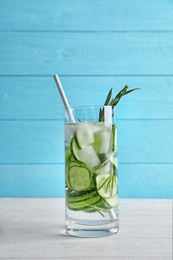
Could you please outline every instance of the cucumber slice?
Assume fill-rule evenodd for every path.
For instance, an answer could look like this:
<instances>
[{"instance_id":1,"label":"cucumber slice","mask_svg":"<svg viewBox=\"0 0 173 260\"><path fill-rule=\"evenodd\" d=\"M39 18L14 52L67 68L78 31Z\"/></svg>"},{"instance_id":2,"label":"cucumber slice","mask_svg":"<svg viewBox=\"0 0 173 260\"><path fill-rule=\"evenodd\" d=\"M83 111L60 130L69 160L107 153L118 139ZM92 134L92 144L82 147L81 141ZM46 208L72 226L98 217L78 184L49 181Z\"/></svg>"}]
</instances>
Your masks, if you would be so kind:
<instances>
[{"instance_id":1,"label":"cucumber slice","mask_svg":"<svg viewBox=\"0 0 173 260\"><path fill-rule=\"evenodd\" d=\"M76 167L82 167L84 166L80 166L82 165L76 161L72 161L68 163L68 170L69 172L71 168L75 166Z\"/></svg>"},{"instance_id":2,"label":"cucumber slice","mask_svg":"<svg viewBox=\"0 0 173 260\"><path fill-rule=\"evenodd\" d=\"M101 197L106 198L110 198L115 196L117 192L117 186L115 176L112 174L99 174L101 175L97 175L96 180L96 184L97 190Z\"/></svg>"},{"instance_id":3,"label":"cucumber slice","mask_svg":"<svg viewBox=\"0 0 173 260\"><path fill-rule=\"evenodd\" d=\"M66 179L66 187L71 188L69 189L73 189L71 186L69 179L69 172L71 168L75 166L76 167L81 167L81 163L77 162L79 161L74 160L74 159L71 155L67 163L66 164L66 175L65 173Z\"/></svg>"},{"instance_id":4,"label":"cucumber slice","mask_svg":"<svg viewBox=\"0 0 173 260\"><path fill-rule=\"evenodd\" d=\"M66 171L65 178L66 187L71 189L71 187L69 182L69 178L68 175L69 177L68 172L68 166L67 164L65 171Z\"/></svg>"},{"instance_id":5,"label":"cucumber slice","mask_svg":"<svg viewBox=\"0 0 173 260\"><path fill-rule=\"evenodd\" d=\"M112 207L117 207L118 205L118 196L117 193L114 197L108 198L105 199L108 204Z\"/></svg>"},{"instance_id":6,"label":"cucumber slice","mask_svg":"<svg viewBox=\"0 0 173 260\"><path fill-rule=\"evenodd\" d=\"M94 205L91 206L93 207L88 208L87 211L99 211L108 212L112 207L105 201L106 200L102 198L99 202Z\"/></svg>"},{"instance_id":7,"label":"cucumber slice","mask_svg":"<svg viewBox=\"0 0 173 260\"><path fill-rule=\"evenodd\" d=\"M66 197L68 201L68 202L72 202L83 201L90 198L97 196L98 196L97 192L95 191L91 191L81 194L77 193L77 194L73 192L74 193L70 192L72 193L68 192L70 193L67 192L67 197Z\"/></svg>"},{"instance_id":8,"label":"cucumber slice","mask_svg":"<svg viewBox=\"0 0 173 260\"><path fill-rule=\"evenodd\" d=\"M109 161L107 161L104 165L96 170L96 173L99 174L103 174L107 173L111 174L113 170L112 163Z\"/></svg>"},{"instance_id":9,"label":"cucumber slice","mask_svg":"<svg viewBox=\"0 0 173 260\"><path fill-rule=\"evenodd\" d=\"M66 163L67 163L71 155L71 151L69 147L68 149L65 150L65 159Z\"/></svg>"},{"instance_id":10,"label":"cucumber slice","mask_svg":"<svg viewBox=\"0 0 173 260\"><path fill-rule=\"evenodd\" d=\"M68 174L68 180L70 184L70 187L75 191L84 191L89 189L91 185L91 179L89 171L85 168L83 167L74 166L70 168Z\"/></svg>"},{"instance_id":11,"label":"cucumber slice","mask_svg":"<svg viewBox=\"0 0 173 260\"><path fill-rule=\"evenodd\" d=\"M96 197L91 197L82 201L73 202L69 202L67 199L66 204L69 209L75 210L79 210L87 208L87 207L92 205L92 204L96 205L94 204L100 201L100 196L94 196Z\"/></svg>"},{"instance_id":12,"label":"cucumber slice","mask_svg":"<svg viewBox=\"0 0 173 260\"><path fill-rule=\"evenodd\" d=\"M82 162L82 159L80 153L80 149L76 142L76 140L74 137L71 141L70 148L71 146L71 152L74 157L77 161Z\"/></svg>"},{"instance_id":13,"label":"cucumber slice","mask_svg":"<svg viewBox=\"0 0 173 260\"><path fill-rule=\"evenodd\" d=\"M93 126L87 123L79 123L77 126L76 136L77 140L77 142L80 148L83 148L93 143L94 141L94 137L92 127Z\"/></svg>"}]
</instances>

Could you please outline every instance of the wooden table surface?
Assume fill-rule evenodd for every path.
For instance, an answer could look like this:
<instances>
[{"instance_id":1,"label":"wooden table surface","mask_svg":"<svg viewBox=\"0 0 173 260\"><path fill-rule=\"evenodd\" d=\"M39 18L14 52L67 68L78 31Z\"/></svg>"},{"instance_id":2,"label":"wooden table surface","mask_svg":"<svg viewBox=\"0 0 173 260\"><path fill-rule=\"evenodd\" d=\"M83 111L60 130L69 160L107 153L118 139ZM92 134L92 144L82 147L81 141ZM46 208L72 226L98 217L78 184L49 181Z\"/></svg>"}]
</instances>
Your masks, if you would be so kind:
<instances>
[{"instance_id":1,"label":"wooden table surface","mask_svg":"<svg viewBox=\"0 0 173 260\"><path fill-rule=\"evenodd\" d=\"M135 259L139 260L141 259L172 260L172 216L173 218L172 207L173 201L161 199L120 199L120 228L119 233L110 237L102 238L85 238L71 237L64 234L64 199L60 198L50 199L14 199L6 199L0 199L0 259L16 259L20 260L33 259L31 260L41 259L45 260L52 259L96 259L129 259L127 260Z\"/></svg>"}]
</instances>

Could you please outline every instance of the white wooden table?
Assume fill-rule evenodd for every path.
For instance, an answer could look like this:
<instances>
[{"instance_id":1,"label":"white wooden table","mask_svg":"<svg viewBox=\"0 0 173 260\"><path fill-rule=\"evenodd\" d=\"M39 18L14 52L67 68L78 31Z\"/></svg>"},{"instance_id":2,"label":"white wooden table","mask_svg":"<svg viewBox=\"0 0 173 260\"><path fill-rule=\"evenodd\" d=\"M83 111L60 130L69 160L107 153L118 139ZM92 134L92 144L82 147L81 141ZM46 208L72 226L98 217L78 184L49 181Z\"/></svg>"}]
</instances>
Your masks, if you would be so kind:
<instances>
[{"instance_id":1,"label":"white wooden table","mask_svg":"<svg viewBox=\"0 0 173 260\"><path fill-rule=\"evenodd\" d=\"M64 234L64 199L0 199L0 259L25 259L39 260L58 259L69 259L73 260L80 259L105 259L125 259L129 260L134 259L140 260L141 259L172 260L172 200L166 200L128 199L120 199L120 229L119 233L110 237L102 238L83 238L71 237Z\"/></svg>"}]
</instances>

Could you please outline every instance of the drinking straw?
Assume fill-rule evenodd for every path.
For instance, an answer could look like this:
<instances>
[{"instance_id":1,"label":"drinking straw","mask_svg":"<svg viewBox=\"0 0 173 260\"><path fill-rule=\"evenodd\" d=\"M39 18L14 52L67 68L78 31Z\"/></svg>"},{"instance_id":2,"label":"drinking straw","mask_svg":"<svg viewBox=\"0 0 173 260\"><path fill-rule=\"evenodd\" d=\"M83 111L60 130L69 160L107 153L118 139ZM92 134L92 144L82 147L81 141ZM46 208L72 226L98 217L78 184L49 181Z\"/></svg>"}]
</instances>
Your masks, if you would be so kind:
<instances>
[{"instance_id":1,"label":"drinking straw","mask_svg":"<svg viewBox=\"0 0 173 260\"><path fill-rule=\"evenodd\" d=\"M73 114L66 96L61 83L58 75L54 75L54 79L58 89L63 102L68 116L71 123L75 123L75 120ZM112 107L110 106L104 106L104 119L106 123L112 123ZM109 217L110 215L111 220L115 220L117 218L116 215L112 209L111 210L109 213Z\"/></svg>"},{"instance_id":2,"label":"drinking straw","mask_svg":"<svg viewBox=\"0 0 173 260\"><path fill-rule=\"evenodd\" d=\"M54 79L55 81L60 94L66 110L68 116L71 123L75 123L75 120L70 107L64 91L58 75L54 75Z\"/></svg>"},{"instance_id":3,"label":"drinking straw","mask_svg":"<svg viewBox=\"0 0 173 260\"><path fill-rule=\"evenodd\" d=\"M104 121L105 123L109 123L112 124L112 106L104 106Z\"/></svg>"}]
</instances>

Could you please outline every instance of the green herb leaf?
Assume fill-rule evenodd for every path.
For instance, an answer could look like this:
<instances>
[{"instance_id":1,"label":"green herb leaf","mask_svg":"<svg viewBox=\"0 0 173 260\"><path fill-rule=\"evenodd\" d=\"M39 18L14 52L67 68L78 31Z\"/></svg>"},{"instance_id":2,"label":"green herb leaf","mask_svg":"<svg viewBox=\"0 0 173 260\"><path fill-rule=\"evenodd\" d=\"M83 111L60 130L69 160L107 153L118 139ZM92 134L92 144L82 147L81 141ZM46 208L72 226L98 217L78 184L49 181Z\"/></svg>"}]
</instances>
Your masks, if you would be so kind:
<instances>
[{"instance_id":1,"label":"green herb leaf","mask_svg":"<svg viewBox=\"0 0 173 260\"><path fill-rule=\"evenodd\" d=\"M116 97L111 99L112 93L112 87L110 90L108 93L108 94L105 101L104 106L112 106L112 117L114 114L113 110L114 108L118 103L122 97L122 96L126 95L135 90L137 90L140 88L135 88L130 90L126 90L128 89L128 87L126 84L125 87L115 96ZM99 122L104 122L104 107L102 108L100 108L99 115Z\"/></svg>"},{"instance_id":2,"label":"green herb leaf","mask_svg":"<svg viewBox=\"0 0 173 260\"><path fill-rule=\"evenodd\" d=\"M109 104L110 99L112 95L112 88L111 88L107 96L106 100L104 104L105 106Z\"/></svg>"}]
</instances>

